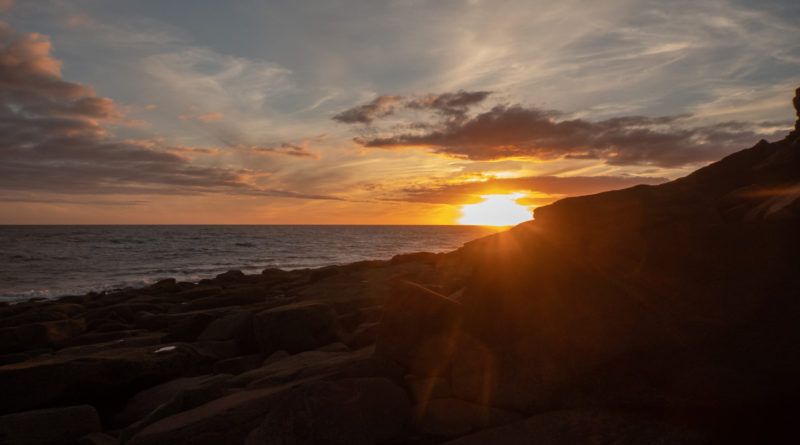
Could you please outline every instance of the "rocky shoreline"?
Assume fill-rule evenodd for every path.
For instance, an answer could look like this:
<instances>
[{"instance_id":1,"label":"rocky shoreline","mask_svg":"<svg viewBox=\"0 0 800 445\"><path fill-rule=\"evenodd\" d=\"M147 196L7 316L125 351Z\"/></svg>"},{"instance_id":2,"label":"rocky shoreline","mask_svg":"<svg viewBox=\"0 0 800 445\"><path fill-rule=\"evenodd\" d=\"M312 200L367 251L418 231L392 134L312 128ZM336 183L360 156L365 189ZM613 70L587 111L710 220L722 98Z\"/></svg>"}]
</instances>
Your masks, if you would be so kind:
<instances>
[{"instance_id":1,"label":"rocky shoreline","mask_svg":"<svg viewBox=\"0 0 800 445\"><path fill-rule=\"evenodd\" d=\"M566 199L536 210L536 219L445 254L419 253L346 265L294 271L269 269L256 276L233 271L194 284L164 280L148 287L0 306L0 443L165 444L485 444L647 444L784 443L797 437L795 424L800 398L800 334L797 323L800 307L800 118L795 131L781 141L760 143L670 183Z\"/></svg>"}]
</instances>

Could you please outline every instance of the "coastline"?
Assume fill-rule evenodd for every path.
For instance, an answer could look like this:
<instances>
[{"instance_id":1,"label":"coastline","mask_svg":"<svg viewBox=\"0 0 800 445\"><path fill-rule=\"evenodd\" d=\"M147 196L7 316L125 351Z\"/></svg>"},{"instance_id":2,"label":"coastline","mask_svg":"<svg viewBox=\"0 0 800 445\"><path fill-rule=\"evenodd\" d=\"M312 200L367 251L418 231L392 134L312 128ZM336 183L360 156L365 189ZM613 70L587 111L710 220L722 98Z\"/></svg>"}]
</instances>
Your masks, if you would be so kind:
<instances>
[{"instance_id":1,"label":"coastline","mask_svg":"<svg viewBox=\"0 0 800 445\"><path fill-rule=\"evenodd\" d=\"M166 278L174 278L180 282L196 282L235 269L251 275L269 267L290 270L349 264L357 261L387 259L397 254L419 251L447 252L457 249L466 242L494 232L491 228L468 226L231 226L202 225L198 226L74 226L0 227L0 241L5 247L0 262L0 301L23 300L35 297L48 298L147 286Z\"/></svg>"},{"instance_id":2,"label":"coastline","mask_svg":"<svg viewBox=\"0 0 800 445\"><path fill-rule=\"evenodd\" d=\"M74 434L104 434L132 444L159 443L166 437L177 439L163 431L165 418L177 412L183 412L227 394L265 401L275 395L260 397L255 389L284 385L283 393L300 382L325 380L332 374L367 380L381 392L387 388L394 394L388 402L397 408L395 427L405 430L413 396L392 390L404 384L402 367L373 353L384 305L393 291L411 281L445 293L455 293L463 286L469 271L459 270L457 252L435 254L422 252L378 260L290 271L267 269L260 274L246 275L236 270L194 283L166 279L147 287L0 305L0 390L4 395L0 415L8 414L0 426L4 434L36 434L17 430L12 424L28 425L12 413L81 401L77 407L27 411L39 421L53 421L56 432L61 424L52 417L71 416L71 408L82 421L67 428ZM252 419L265 413L266 406L234 419L224 410L211 416L234 424L226 433L224 442L240 442L257 426ZM130 413L143 404L154 407L165 402L163 392L173 397L186 392L185 384L200 394L189 402L172 400L170 409L141 419ZM209 417L192 420L190 427L209 433ZM88 369L74 369L75 362L92 363ZM47 384L38 381L40 372L47 372ZM129 369L122 374L110 373L111 369Z\"/></svg>"}]
</instances>

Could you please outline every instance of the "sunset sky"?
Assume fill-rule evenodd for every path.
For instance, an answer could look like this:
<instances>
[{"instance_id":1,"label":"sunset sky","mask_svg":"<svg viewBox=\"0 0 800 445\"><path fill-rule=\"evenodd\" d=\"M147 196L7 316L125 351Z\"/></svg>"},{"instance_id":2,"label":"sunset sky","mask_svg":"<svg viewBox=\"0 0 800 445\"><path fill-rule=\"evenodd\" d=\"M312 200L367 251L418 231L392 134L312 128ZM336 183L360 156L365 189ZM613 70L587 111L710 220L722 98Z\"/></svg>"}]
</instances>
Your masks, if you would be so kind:
<instances>
[{"instance_id":1,"label":"sunset sky","mask_svg":"<svg viewBox=\"0 0 800 445\"><path fill-rule=\"evenodd\" d=\"M0 0L0 224L456 224L464 206L481 202L484 196L510 194L529 209L564 197L669 180L759 141L781 139L795 123L791 99L800 82L800 3L796 1L552 1L448 0L216 1Z\"/></svg>"}]
</instances>

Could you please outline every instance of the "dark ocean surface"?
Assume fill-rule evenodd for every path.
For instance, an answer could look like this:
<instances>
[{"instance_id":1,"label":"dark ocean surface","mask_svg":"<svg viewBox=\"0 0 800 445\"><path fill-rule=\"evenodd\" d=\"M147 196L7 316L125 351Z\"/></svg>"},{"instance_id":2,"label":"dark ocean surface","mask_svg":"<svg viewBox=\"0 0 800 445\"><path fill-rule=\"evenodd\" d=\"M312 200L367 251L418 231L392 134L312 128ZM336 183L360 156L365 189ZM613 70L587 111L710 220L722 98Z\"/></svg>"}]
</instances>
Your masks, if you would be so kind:
<instances>
[{"instance_id":1,"label":"dark ocean surface","mask_svg":"<svg viewBox=\"0 0 800 445\"><path fill-rule=\"evenodd\" d=\"M262 225L258 226L0 226L0 301L11 301L37 297L49 298L66 295L147 285L164 278L174 278L180 281L197 281L233 269L256 274L266 268L299 269L346 263L370 259L388 259L397 254L421 251L442 252L454 250L471 240L496 232L493 228L477 226L319 226Z\"/></svg>"}]
</instances>

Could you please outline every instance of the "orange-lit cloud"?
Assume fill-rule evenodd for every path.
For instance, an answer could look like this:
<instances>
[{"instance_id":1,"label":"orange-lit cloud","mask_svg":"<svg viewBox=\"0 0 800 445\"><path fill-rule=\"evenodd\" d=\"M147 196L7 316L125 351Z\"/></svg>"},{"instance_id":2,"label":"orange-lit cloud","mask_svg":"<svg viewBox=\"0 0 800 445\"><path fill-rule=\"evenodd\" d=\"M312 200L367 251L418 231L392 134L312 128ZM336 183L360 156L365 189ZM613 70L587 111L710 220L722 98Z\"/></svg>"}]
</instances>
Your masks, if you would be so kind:
<instances>
[{"instance_id":1,"label":"orange-lit cloud","mask_svg":"<svg viewBox=\"0 0 800 445\"><path fill-rule=\"evenodd\" d=\"M420 202L450 204L473 204L480 201L482 195L501 195L520 192L524 192L526 197L519 196L525 205L540 205L552 202L566 196L582 195L629 187L640 184L658 184L668 181L664 178L612 176L572 177L540 176L529 176L513 178L495 178L491 177L476 181L454 181L442 184L421 184L409 186L397 192L398 196L391 199L413 202Z\"/></svg>"},{"instance_id":2,"label":"orange-lit cloud","mask_svg":"<svg viewBox=\"0 0 800 445\"><path fill-rule=\"evenodd\" d=\"M205 122L213 122L220 121L224 118L222 113L205 113L207 114L202 114L198 116L197 117L198 120Z\"/></svg>"},{"instance_id":3,"label":"orange-lit cloud","mask_svg":"<svg viewBox=\"0 0 800 445\"><path fill-rule=\"evenodd\" d=\"M466 107L478 103L484 96L475 96L477 100L464 102L459 108L443 108L449 111L430 121L412 122L381 130L372 129L353 140L365 147L390 149L413 147L431 148L434 153L470 160L493 160L515 158L532 158L542 160L567 159L593 159L611 165L650 165L662 167L678 167L717 159L762 137L775 136L775 127L786 127L789 123L762 122L758 123L730 122L693 126L689 114L659 117L625 116L597 121L564 118L564 113L517 105L500 105L467 119ZM372 123L388 113L371 114L366 123ZM363 110L357 106L336 116L355 114ZM419 108L433 107L434 102L419 102ZM771 134L763 134L765 128Z\"/></svg>"}]
</instances>

